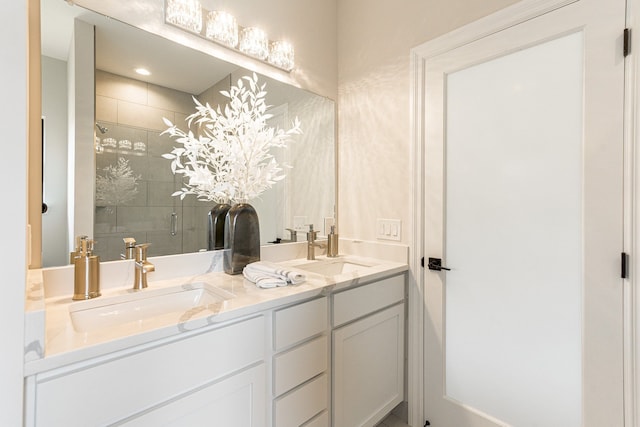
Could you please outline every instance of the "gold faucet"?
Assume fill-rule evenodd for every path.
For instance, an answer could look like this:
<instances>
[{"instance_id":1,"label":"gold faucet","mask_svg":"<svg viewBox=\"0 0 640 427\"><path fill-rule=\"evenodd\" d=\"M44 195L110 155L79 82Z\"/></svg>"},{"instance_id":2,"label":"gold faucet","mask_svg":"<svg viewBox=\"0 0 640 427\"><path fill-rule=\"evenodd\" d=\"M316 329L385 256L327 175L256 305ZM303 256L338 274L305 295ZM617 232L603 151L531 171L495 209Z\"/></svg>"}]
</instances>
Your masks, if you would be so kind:
<instances>
[{"instance_id":1,"label":"gold faucet","mask_svg":"<svg viewBox=\"0 0 640 427\"><path fill-rule=\"evenodd\" d=\"M315 260L315 247L325 248L327 245L320 243L316 243L315 240L317 236L318 231L314 231L313 224L309 224L309 231L305 234L307 234L307 260Z\"/></svg>"},{"instance_id":2,"label":"gold faucet","mask_svg":"<svg viewBox=\"0 0 640 427\"><path fill-rule=\"evenodd\" d=\"M125 244L125 252L119 256L122 259L134 259L135 255L135 249L136 243L135 239L131 237L126 237L128 238L123 238L123 240Z\"/></svg>"},{"instance_id":3,"label":"gold faucet","mask_svg":"<svg viewBox=\"0 0 640 427\"><path fill-rule=\"evenodd\" d=\"M147 260L147 249L150 243L146 243L142 244L137 244L135 247L136 251L135 262L135 274L133 290L139 290L148 287L147 280L147 273L155 271L155 266Z\"/></svg>"}]
</instances>

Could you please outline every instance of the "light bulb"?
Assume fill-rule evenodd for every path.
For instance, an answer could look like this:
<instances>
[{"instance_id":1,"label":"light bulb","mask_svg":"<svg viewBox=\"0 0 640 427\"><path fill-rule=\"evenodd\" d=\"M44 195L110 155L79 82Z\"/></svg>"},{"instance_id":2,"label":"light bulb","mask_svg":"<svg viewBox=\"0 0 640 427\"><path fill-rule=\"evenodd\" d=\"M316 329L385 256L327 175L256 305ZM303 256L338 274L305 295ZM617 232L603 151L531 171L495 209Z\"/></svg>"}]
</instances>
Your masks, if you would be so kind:
<instances>
[{"instance_id":1,"label":"light bulb","mask_svg":"<svg viewBox=\"0 0 640 427\"><path fill-rule=\"evenodd\" d=\"M200 33L202 28L202 7L199 0L166 0L165 15L165 22L170 23L196 33Z\"/></svg>"},{"instance_id":2,"label":"light bulb","mask_svg":"<svg viewBox=\"0 0 640 427\"><path fill-rule=\"evenodd\" d=\"M230 13L219 11L212 11L207 15L206 32L206 37L230 47L235 48L238 43L238 26L235 18Z\"/></svg>"},{"instance_id":3,"label":"light bulb","mask_svg":"<svg viewBox=\"0 0 640 427\"><path fill-rule=\"evenodd\" d=\"M241 31L239 49L243 52L249 55L254 56L262 60L264 60L269 55L268 46L268 39L265 32L255 27L247 27Z\"/></svg>"}]
</instances>

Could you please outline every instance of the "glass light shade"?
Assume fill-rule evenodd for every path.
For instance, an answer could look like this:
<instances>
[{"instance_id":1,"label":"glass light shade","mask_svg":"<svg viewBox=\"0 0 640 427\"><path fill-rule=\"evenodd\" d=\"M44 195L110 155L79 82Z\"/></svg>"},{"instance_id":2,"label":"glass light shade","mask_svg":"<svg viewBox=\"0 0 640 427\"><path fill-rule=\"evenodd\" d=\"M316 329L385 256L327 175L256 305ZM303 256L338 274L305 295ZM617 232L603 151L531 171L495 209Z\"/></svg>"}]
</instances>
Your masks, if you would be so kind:
<instances>
[{"instance_id":1,"label":"glass light shade","mask_svg":"<svg viewBox=\"0 0 640 427\"><path fill-rule=\"evenodd\" d=\"M292 70L294 66L294 50L293 46L289 43L285 41L276 41L271 44L268 62L280 68L284 69L288 71Z\"/></svg>"},{"instance_id":2,"label":"glass light shade","mask_svg":"<svg viewBox=\"0 0 640 427\"><path fill-rule=\"evenodd\" d=\"M196 33L200 33L202 28L202 7L199 0L166 0L165 13L165 21L180 27Z\"/></svg>"},{"instance_id":3,"label":"glass light shade","mask_svg":"<svg viewBox=\"0 0 640 427\"><path fill-rule=\"evenodd\" d=\"M266 59L269 53L267 36L265 32L255 27L248 27L243 29L240 35L239 50L247 54L258 58L262 60Z\"/></svg>"},{"instance_id":4,"label":"glass light shade","mask_svg":"<svg viewBox=\"0 0 640 427\"><path fill-rule=\"evenodd\" d=\"M238 45L238 26L235 17L227 12L219 11L212 11L207 14L206 29L206 37L210 39L234 48Z\"/></svg>"}]
</instances>

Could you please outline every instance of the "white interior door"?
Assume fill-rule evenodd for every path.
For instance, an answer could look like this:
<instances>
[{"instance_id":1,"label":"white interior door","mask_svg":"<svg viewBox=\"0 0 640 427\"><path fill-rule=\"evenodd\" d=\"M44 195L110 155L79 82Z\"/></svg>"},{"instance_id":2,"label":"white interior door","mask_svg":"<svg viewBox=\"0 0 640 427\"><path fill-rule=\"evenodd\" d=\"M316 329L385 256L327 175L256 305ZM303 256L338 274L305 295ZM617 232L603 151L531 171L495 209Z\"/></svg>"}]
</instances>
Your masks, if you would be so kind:
<instances>
[{"instance_id":1,"label":"white interior door","mask_svg":"<svg viewBox=\"0 0 640 427\"><path fill-rule=\"evenodd\" d=\"M440 258L449 271L424 269L425 321L425 414L432 426L449 427L512 425L517 426L623 426L623 286L620 269L623 222L623 74L622 35L625 17L625 0L581 0L425 59L424 257Z\"/></svg>"}]
</instances>

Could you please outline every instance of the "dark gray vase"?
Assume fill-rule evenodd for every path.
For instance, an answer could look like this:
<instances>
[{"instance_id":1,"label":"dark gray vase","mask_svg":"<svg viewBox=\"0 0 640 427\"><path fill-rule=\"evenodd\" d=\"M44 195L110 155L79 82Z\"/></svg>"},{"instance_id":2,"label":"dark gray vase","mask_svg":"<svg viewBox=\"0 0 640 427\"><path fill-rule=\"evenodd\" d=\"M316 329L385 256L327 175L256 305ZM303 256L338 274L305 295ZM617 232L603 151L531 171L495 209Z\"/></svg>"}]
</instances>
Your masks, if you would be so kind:
<instances>
[{"instance_id":1,"label":"dark gray vase","mask_svg":"<svg viewBox=\"0 0 640 427\"><path fill-rule=\"evenodd\" d=\"M231 207L228 212L225 220L224 255L224 269L227 274L239 274L247 264L260 260L260 239L259 222L257 214L254 208L249 203L240 203Z\"/></svg>"},{"instance_id":2,"label":"dark gray vase","mask_svg":"<svg viewBox=\"0 0 640 427\"><path fill-rule=\"evenodd\" d=\"M231 206L225 203L219 203L212 208L208 214L208 244L207 248L209 251L214 250L224 249L224 242L225 224L226 216Z\"/></svg>"}]
</instances>

